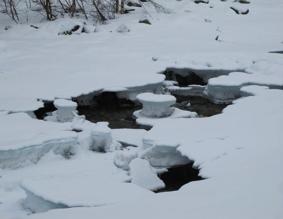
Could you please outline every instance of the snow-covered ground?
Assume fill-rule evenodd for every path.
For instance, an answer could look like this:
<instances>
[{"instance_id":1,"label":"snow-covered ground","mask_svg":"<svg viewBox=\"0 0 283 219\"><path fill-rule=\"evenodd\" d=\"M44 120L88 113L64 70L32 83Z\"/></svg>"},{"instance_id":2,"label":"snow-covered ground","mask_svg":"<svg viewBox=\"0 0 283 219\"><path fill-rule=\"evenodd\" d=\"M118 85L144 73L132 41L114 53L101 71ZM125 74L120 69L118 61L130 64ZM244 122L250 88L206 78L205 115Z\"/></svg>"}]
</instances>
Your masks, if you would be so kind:
<instances>
[{"instance_id":1,"label":"snow-covered ground","mask_svg":"<svg viewBox=\"0 0 283 219\"><path fill-rule=\"evenodd\" d=\"M283 217L283 177L281 173L283 164L283 55L268 52L283 50L283 2L279 0L251 0L250 5L232 1L210 0L209 4L197 4L189 0L176 1L162 0L158 1L170 10L170 14L158 13L148 7L148 15L142 8L126 15L122 15L106 24L96 26L95 32L86 34L57 35L65 27L81 21L68 19L61 19L51 22L34 23L39 29L32 28L27 24L13 24L0 13L0 219L25 218L43 219L82 218L190 218L265 218L279 219ZM150 131L125 129L110 130L76 116L73 122L64 123L37 120L31 112L43 106L42 100L69 99L89 94L88 98L102 91L118 92L122 96L133 99L141 92L162 92L162 86L165 76L159 73L170 67L182 69L192 69L208 82L205 93L214 102L234 102L221 114L206 118L165 118L154 120L145 117L143 123L154 125ZM200 175L206 179L186 184L176 192L154 193L147 189L162 188L163 184L157 177L158 170L143 156L155 147L153 158L167 166L173 158L180 162L186 157L200 168ZM230 6L250 11L247 15L237 15ZM175 155L158 158L158 151L167 153L170 146ZM152 25L137 23L144 16L151 20ZM104 134L98 143L95 136L100 131ZM88 150L104 148L107 153ZM8 30L3 30L6 25L12 25ZM127 149L120 145L133 145Z\"/></svg>"}]
</instances>

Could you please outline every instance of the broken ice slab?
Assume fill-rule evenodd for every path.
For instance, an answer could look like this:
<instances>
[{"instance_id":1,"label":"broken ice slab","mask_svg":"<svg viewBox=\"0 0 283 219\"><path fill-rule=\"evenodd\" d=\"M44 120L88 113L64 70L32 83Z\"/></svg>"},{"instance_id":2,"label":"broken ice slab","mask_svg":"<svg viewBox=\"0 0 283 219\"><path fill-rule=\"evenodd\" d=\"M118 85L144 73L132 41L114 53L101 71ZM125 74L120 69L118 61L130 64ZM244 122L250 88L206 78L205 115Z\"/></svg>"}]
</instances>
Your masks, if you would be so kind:
<instances>
[{"instance_id":1,"label":"broken ice slab","mask_svg":"<svg viewBox=\"0 0 283 219\"><path fill-rule=\"evenodd\" d=\"M128 183L118 182L111 178L107 180L104 178L102 179L93 175L84 175L84 177L70 176L66 177L52 177L37 179L23 181L22 186L28 197L23 202L24 209L28 209L35 213L46 211L51 209L77 207L84 206L88 207L93 206L99 206L118 203L135 200L142 198L152 197L153 193L134 184Z\"/></svg>"},{"instance_id":2,"label":"broken ice slab","mask_svg":"<svg viewBox=\"0 0 283 219\"><path fill-rule=\"evenodd\" d=\"M14 113L16 114L0 115L0 131L1 135L0 142L0 168L17 168L31 163L35 163L45 154L51 150L56 150L54 151L60 153L67 147L75 147L77 144L77 133L69 131L69 128L67 124L60 123L46 122L39 120L33 119L24 113Z\"/></svg>"},{"instance_id":3,"label":"broken ice slab","mask_svg":"<svg viewBox=\"0 0 283 219\"><path fill-rule=\"evenodd\" d=\"M57 109L57 111L55 112L57 120L60 122L71 122L74 117L74 113L76 113L77 103L74 102L70 100L62 99L57 99L54 101L54 105Z\"/></svg>"},{"instance_id":4,"label":"broken ice slab","mask_svg":"<svg viewBox=\"0 0 283 219\"><path fill-rule=\"evenodd\" d=\"M168 142L158 141L151 139L144 138L144 141L143 150L140 151L139 156L140 157L145 159L149 161L150 165L157 168L168 168L174 166L182 165L190 163L191 161L189 158L181 154L177 149L180 145L178 143L174 142Z\"/></svg>"},{"instance_id":5,"label":"broken ice slab","mask_svg":"<svg viewBox=\"0 0 283 219\"><path fill-rule=\"evenodd\" d=\"M34 164L38 162L44 155L51 151L55 152L53 153L64 155L64 152L68 150L73 150L77 145L77 139L76 137L73 137L69 138L61 138L49 140L43 142L39 144L35 144L12 150L0 150L0 168L11 168L11 169L23 167L30 164Z\"/></svg>"},{"instance_id":6,"label":"broken ice slab","mask_svg":"<svg viewBox=\"0 0 283 219\"><path fill-rule=\"evenodd\" d=\"M141 112L140 113L146 117L150 117L157 118L170 116L173 112L174 110L171 106L175 104L176 103L176 99L174 96L170 95L165 95L149 93L142 93L137 96L137 99L142 103L143 107Z\"/></svg>"}]
</instances>

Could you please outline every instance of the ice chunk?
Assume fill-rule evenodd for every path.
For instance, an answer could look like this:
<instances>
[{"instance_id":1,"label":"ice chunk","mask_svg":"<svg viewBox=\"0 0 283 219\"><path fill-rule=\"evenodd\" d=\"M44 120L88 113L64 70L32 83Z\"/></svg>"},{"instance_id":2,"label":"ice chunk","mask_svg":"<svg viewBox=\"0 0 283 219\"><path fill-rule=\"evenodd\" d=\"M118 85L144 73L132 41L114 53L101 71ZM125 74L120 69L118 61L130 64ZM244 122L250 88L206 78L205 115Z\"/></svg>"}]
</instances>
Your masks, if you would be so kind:
<instances>
[{"instance_id":1,"label":"ice chunk","mask_svg":"<svg viewBox=\"0 0 283 219\"><path fill-rule=\"evenodd\" d=\"M74 117L74 113L76 113L77 103L74 102L69 100L63 99L56 99L54 102L54 104L57 109L56 113L56 117L59 122L67 122L72 121Z\"/></svg>"},{"instance_id":2,"label":"ice chunk","mask_svg":"<svg viewBox=\"0 0 283 219\"><path fill-rule=\"evenodd\" d=\"M173 113L174 109L171 106L176 103L176 99L174 96L170 95L165 95L149 93L142 93L137 96L137 99L142 103L143 107L141 114L142 114L147 117L165 117L169 116Z\"/></svg>"},{"instance_id":3,"label":"ice chunk","mask_svg":"<svg viewBox=\"0 0 283 219\"><path fill-rule=\"evenodd\" d=\"M146 150L140 152L140 157L145 159L148 160L151 165L151 166L159 168L166 168L174 166L183 165L188 163L191 162L190 159L185 156L184 156L176 149L180 146L179 145L178 143L163 142L165 143L160 142L156 142L152 140L148 139L144 141L145 143L144 147L142 147Z\"/></svg>"},{"instance_id":4,"label":"ice chunk","mask_svg":"<svg viewBox=\"0 0 283 219\"><path fill-rule=\"evenodd\" d=\"M159 179L157 175L154 171L150 165L148 161L140 158L135 158L130 164L130 174L132 178L132 183L133 183L147 189L151 190L155 190L160 189L165 187L165 186L164 182L160 179Z\"/></svg>"}]
</instances>

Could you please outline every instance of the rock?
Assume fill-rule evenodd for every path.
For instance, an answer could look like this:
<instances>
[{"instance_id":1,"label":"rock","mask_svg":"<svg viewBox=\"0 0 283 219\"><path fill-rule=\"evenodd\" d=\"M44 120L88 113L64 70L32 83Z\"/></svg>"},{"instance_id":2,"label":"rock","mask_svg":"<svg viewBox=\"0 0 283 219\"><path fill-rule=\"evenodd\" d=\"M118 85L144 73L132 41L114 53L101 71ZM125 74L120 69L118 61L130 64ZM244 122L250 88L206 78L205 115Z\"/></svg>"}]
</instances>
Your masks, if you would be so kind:
<instances>
[{"instance_id":1,"label":"rock","mask_svg":"<svg viewBox=\"0 0 283 219\"><path fill-rule=\"evenodd\" d=\"M6 31L12 28L12 26L8 25L4 27L5 32Z\"/></svg>"},{"instance_id":2,"label":"rock","mask_svg":"<svg viewBox=\"0 0 283 219\"><path fill-rule=\"evenodd\" d=\"M198 4L201 3L208 4L209 2L209 0L194 0L194 3Z\"/></svg>"},{"instance_id":3,"label":"rock","mask_svg":"<svg viewBox=\"0 0 283 219\"><path fill-rule=\"evenodd\" d=\"M151 25L151 22L147 19L143 19L139 20L139 23L143 23L146 24Z\"/></svg>"},{"instance_id":4,"label":"rock","mask_svg":"<svg viewBox=\"0 0 283 219\"><path fill-rule=\"evenodd\" d=\"M250 4L250 1L246 0L239 0L239 3L244 4Z\"/></svg>"},{"instance_id":5,"label":"rock","mask_svg":"<svg viewBox=\"0 0 283 219\"><path fill-rule=\"evenodd\" d=\"M62 25L61 29L58 34L59 35L69 35L76 34L87 33L91 33L96 31L96 27L92 25L90 25L85 22L76 22L72 23L67 23L63 25Z\"/></svg>"},{"instance_id":6,"label":"rock","mask_svg":"<svg viewBox=\"0 0 283 219\"><path fill-rule=\"evenodd\" d=\"M128 1L127 6L132 7L142 7L141 4L140 4L136 2Z\"/></svg>"},{"instance_id":7,"label":"rock","mask_svg":"<svg viewBox=\"0 0 283 219\"><path fill-rule=\"evenodd\" d=\"M245 15L249 13L249 9L245 9L245 10L234 7L230 7L230 9L232 9L236 14L241 15Z\"/></svg>"}]
</instances>

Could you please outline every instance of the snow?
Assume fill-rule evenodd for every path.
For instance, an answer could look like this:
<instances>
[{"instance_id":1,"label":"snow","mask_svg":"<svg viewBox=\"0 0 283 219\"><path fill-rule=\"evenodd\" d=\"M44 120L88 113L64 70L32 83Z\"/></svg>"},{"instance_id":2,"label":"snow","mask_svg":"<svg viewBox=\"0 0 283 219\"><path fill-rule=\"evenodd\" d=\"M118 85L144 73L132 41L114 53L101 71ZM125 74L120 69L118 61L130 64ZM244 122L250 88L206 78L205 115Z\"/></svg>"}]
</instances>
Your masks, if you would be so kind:
<instances>
[{"instance_id":1,"label":"snow","mask_svg":"<svg viewBox=\"0 0 283 219\"><path fill-rule=\"evenodd\" d=\"M145 139L143 147L144 150L140 150L139 153L139 157L143 158L147 160L148 160L151 165L152 166L158 168L169 168L173 166L177 166L187 164L191 162L188 158L188 157L182 155L177 149L180 145L178 143L174 143L166 142L163 143L159 141L155 141L155 139L147 139L147 137L143 138ZM147 143L150 142L150 144Z\"/></svg>"},{"instance_id":2,"label":"snow","mask_svg":"<svg viewBox=\"0 0 283 219\"><path fill-rule=\"evenodd\" d=\"M0 217L5 219L18 218L36 219L89 218L189 218L243 218L272 219L283 218L283 179L282 175L283 157L282 115L283 101L282 54L273 54L268 52L283 50L282 37L283 2L279 0L253 0L247 6L230 0L226 1L210 0L208 4L196 4L192 1L164 1L161 2L171 13L156 13L149 5L146 10L140 9L127 15L122 15L105 25L97 25L94 32L86 34L58 35L62 26L78 22L70 19L63 19L52 22L33 23L39 26L37 30L26 24L14 25L0 13L0 158L14 161L8 165L17 169L5 169L0 159ZM118 92L118 96L134 100L138 94L146 92L162 93L165 77L160 73L169 68L179 69L180 75L191 70L208 82L207 93L214 101L234 101L221 114L206 118L138 118L136 122L153 126L150 131L122 130L109 130L105 125L101 128L76 115L72 123L62 123L38 120L27 115L44 105L42 100L71 99L78 96L78 103L92 103L94 95L104 91ZM179 191L155 194L141 187L152 188L160 183L148 165L165 167L188 162L194 160L194 165L200 168L200 175L206 179L184 185ZM93 142L92 129L98 129L100 138L104 133L103 148L114 148L103 154L87 150ZM69 159L64 158L56 149L64 149L77 148ZM50 210L44 213L28 215L21 203L38 211ZM230 6L249 9L248 15L237 15ZM153 25L138 24L139 19L146 13ZM132 31L121 34L116 31L123 23ZM136 146L121 150L116 141ZM179 92L187 92L190 88L180 88ZM66 209L55 209L60 204ZM175 110L172 116L181 111ZM33 165L20 165L26 162ZM12 26L4 31L6 25ZM69 131L73 128L80 132Z\"/></svg>"},{"instance_id":3,"label":"snow","mask_svg":"<svg viewBox=\"0 0 283 219\"><path fill-rule=\"evenodd\" d=\"M132 147L129 147L125 149L120 151L116 151L115 154L114 159L114 163L117 167L127 171L130 169L129 163L130 164L132 160L138 157L138 153L137 149Z\"/></svg>"},{"instance_id":4,"label":"snow","mask_svg":"<svg viewBox=\"0 0 283 219\"><path fill-rule=\"evenodd\" d=\"M161 104L165 102L169 102L171 106L172 105L176 102L176 98L174 96L170 95L165 95L149 93L142 93L137 96L137 98L138 100L143 103L156 103Z\"/></svg>"},{"instance_id":5,"label":"snow","mask_svg":"<svg viewBox=\"0 0 283 219\"><path fill-rule=\"evenodd\" d=\"M165 187L165 185L163 181L159 179L147 160L136 158L130 162L130 174L132 178L131 182L149 190L157 190Z\"/></svg>"},{"instance_id":6,"label":"snow","mask_svg":"<svg viewBox=\"0 0 283 219\"><path fill-rule=\"evenodd\" d=\"M76 110L77 106L77 103L74 102L69 100L61 99L57 99L54 101L54 105L57 109L57 111L53 112L51 117L53 116L58 120L56 121L63 122L70 122L72 121L74 117L77 112Z\"/></svg>"},{"instance_id":7,"label":"snow","mask_svg":"<svg viewBox=\"0 0 283 219\"><path fill-rule=\"evenodd\" d=\"M57 99L54 101L54 105L57 109L61 107L75 107L75 108L77 107L77 103L74 102L69 100L63 99Z\"/></svg>"},{"instance_id":8,"label":"snow","mask_svg":"<svg viewBox=\"0 0 283 219\"><path fill-rule=\"evenodd\" d=\"M143 106L142 110L138 113L146 117L153 118L167 117L171 115L174 111L175 110L171 106L176 103L176 99L174 96L170 95L165 95L149 93L142 93L138 95L137 94L137 99Z\"/></svg>"},{"instance_id":9,"label":"snow","mask_svg":"<svg viewBox=\"0 0 283 219\"><path fill-rule=\"evenodd\" d=\"M141 189L141 188L133 184L114 182L112 182L104 178L103 179L90 176L85 176L80 178L70 178L66 177L58 179L59 178L44 178L36 180L31 181L27 180L22 183L22 187L23 187L25 191L28 191L45 200L57 204L61 204L65 205L69 207L90 206L99 206L109 204L113 204L119 202L123 202L132 200L152 195L148 190ZM126 196L125 194L131 194Z\"/></svg>"},{"instance_id":10,"label":"snow","mask_svg":"<svg viewBox=\"0 0 283 219\"><path fill-rule=\"evenodd\" d=\"M138 110L134 112L134 116L136 117L136 122L141 125L150 126L154 126L155 122L161 121L161 120L169 118L171 119L186 118L192 118L197 117L197 113L185 110L182 110L175 107L172 107L171 110L172 110L172 114L170 116L166 117L160 117L162 118L155 117L157 118L145 116L143 112L142 114L142 110Z\"/></svg>"},{"instance_id":11,"label":"snow","mask_svg":"<svg viewBox=\"0 0 283 219\"><path fill-rule=\"evenodd\" d=\"M101 122L99 123L98 123L92 128L91 133L92 142L91 143L90 149L96 151L100 151L107 152L114 151L116 147L120 146L114 142L113 142L111 130L108 126L108 123L106 122Z\"/></svg>"},{"instance_id":12,"label":"snow","mask_svg":"<svg viewBox=\"0 0 283 219\"><path fill-rule=\"evenodd\" d=\"M74 139L77 137L76 133L69 131L68 125L54 123L37 120L30 117L25 113L16 113L14 114L4 115L0 115L0 132L2 137L0 139L0 151L11 150L15 150L33 145L39 145L47 141L53 140L68 139Z\"/></svg>"},{"instance_id":13,"label":"snow","mask_svg":"<svg viewBox=\"0 0 283 219\"><path fill-rule=\"evenodd\" d=\"M73 218L82 217L86 218L97 217L112 218L114 211L116 217L132 218L133 214L137 218L148 218L152 217L165 218L170 218L174 217L185 218L189 215L195 218L272 218L279 218L282 213L282 185L283 179L281 174L282 158L283 151L282 147L283 140L281 134L283 117L281 111L283 104L277 99L283 97L283 91L266 89L257 95L240 99L226 109L222 115L212 117L188 120L182 120L164 121L150 131L151 136L165 141L174 139L182 142L178 149L184 154L189 155L201 168L201 175L208 177L208 179L191 183L184 186L177 192L165 193L158 195L151 199L147 199L99 208L78 208L67 210L61 210L51 211L45 214L34 215L30 218L60 218L64 217ZM180 130L173 135L164 135L163 133L176 129ZM124 213L127 208L128 215ZM254 90L254 86L248 89ZM261 104L265 102L270 104Z\"/></svg>"},{"instance_id":14,"label":"snow","mask_svg":"<svg viewBox=\"0 0 283 219\"><path fill-rule=\"evenodd\" d=\"M127 145L137 146L135 147L137 147L142 145L143 137L146 135L147 131L143 129L112 129L112 134L114 138L118 141Z\"/></svg>"},{"instance_id":15,"label":"snow","mask_svg":"<svg viewBox=\"0 0 283 219\"><path fill-rule=\"evenodd\" d=\"M116 30L118 33L123 33L130 32L130 29L124 24L122 24L119 26L118 27Z\"/></svg>"}]
</instances>

